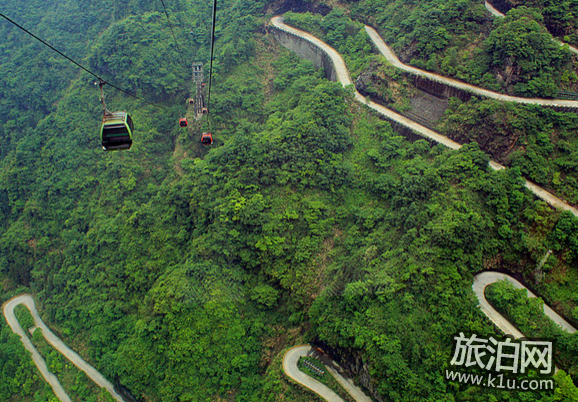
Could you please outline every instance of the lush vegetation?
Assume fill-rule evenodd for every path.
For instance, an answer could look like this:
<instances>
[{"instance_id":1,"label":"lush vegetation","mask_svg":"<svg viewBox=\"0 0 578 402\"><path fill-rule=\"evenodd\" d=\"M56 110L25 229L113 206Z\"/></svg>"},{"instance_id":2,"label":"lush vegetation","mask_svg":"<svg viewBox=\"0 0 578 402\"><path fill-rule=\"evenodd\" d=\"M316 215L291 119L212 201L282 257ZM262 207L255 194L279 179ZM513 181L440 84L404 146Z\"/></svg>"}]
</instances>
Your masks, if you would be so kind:
<instances>
[{"instance_id":1,"label":"lush vegetation","mask_svg":"<svg viewBox=\"0 0 578 402\"><path fill-rule=\"evenodd\" d=\"M578 349L575 341L576 337L570 334L562 329L545 315L543 307L544 303L540 298L529 298L525 289L515 289L513 285L506 281L501 281L489 286L486 291L486 296L491 303L512 322L518 327L521 332L528 337L533 337L547 339L554 341L554 348L556 364L567 370L571 367L568 373L572 376L576 376L576 362L578 358Z\"/></svg>"},{"instance_id":2,"label":"lush vegetation","mask_svg":"<svg viewBox=\"0 0 578 402\"><path fill-rule=\"evenodd\" d=\"M518 0L506 0L502 2L506 8L525 6L533 9L543 15L545 25L552 34L562 39L575 45L578 44L578 26L576 23L576 17L578 14L578 4L573 1L532 0L522 2Z\"/></svg>"},{"instance_id":3,"label":"lush vegetation","mask_svg":"<svg viewBox=\"0 0 578 402\"><path fill-rule=\"evenodd\" d=\"M450 76L493 90L502 91L521 96L555 97L560 89L575 91L577 82L576 67L567 48L555 43L543 24L543 17L539 11L522 7L511 10L505 18L495 20L489 15L482 2L459 0L431 0L421 3L403 1L365 0L351 3L351 17L366 22L378 28L388 44L392 46L401 59L418 67Z\"/></svg>"},{"instance_id":4,"label":"lush vegetation","mask_svg":"<svg viewBox=\"0 0 578 402\"><path fill-rule=\"evenodd\" d=\"M89 379L85 373L79 370L70 362L50 345L44 338L41 329L35 327L33 318L28 309L22 305L18 305L15 310L15 314L20 324L25 331L33 330L31 339L34 346L46 362L48 370L58 376L59 380L70 397L74 402L114 402L113 398L106 390L102 389Z\"/></svg>"},{"instance_id":5,"label":"lush vegetation","mask_svg":"<svg viewBox=\"0 0 578 402\"><path fill-rule=\"evenodd\" d=\"M0 322L0 398L4 401L58 402L58 398L54 395L50 386L41 379L40 375L28 353L27 353L18 336L14 334L3 318Z\"/></svg>"},{"instance_id":6,"label":"lush vegetation","mask_svg":"<svg viewBox=\"0 0 578 402\"><path fill-rule=\"evenodd\" d=\"M519 168L525 177L546 188L573 204L578 204L578 162L576 150L578 145L574 134L578 128L578 117L575 113L558 111L540 106L514 104L474 98L465 103L453 100L440 126L440 131L460 143L477 142L483 150L495 160L507 166Z\"/></svg>"},{"instance_id":7,"label":"lush vegetation","mask_svg":"<svg viewBox=\"0 0 578 402\"><path fill-rule=\"evenodd\" d=\"M331 389L345 401L348 402L355 402L355 400L340 384L329 372L322 362L310 356L299 357L298 366L299 370L322 383ZM311 367L317 368L315 370Z\"/></svg>"},{"instance_id":8,"label":"lush vegetation","mask_svg":"<svg viewBox=\"0 0 578 402\"><path fill-rule=\"evenodd\" d=\"M507 166L519 168L525 177L544 187L571 203L578 204L578 185L574 168L575 150L573 133L576 129L576 114L560 112L540 106L527 106L474 98L470 102L462 103L455 100L451 102L444 118L437 126L440 131L460 143L477 142L484 151L494 159ZM353 77L362 79L364 93L402 113L410 110L409 99L417 94L417 90L407 75L384 63L381 57L369 53L366 47L359 46L367 38L359 23L355 23L341 10L337 9L324 16L309 13L303 14L289 13L285 14L285 22L310 32L326 41L343 54ZM521 7L512 11L499 27L491 32L486 42L497 54L487 66L499 69L501 65L509 71L500 73L517 92L530 94L528 88L543 88L538 91L554 97L559 89L552 79L555 70L561 66L561 49L537 23L541 16L534 11ZM566 85L576 81L576 73L567 68L559 78ZM536 32L530 34L523 29L528 22ZM540 41L545 47L539 51L539 45L527 41ZM485 58L476 54L474 61L479 61ZM456 67L456 61L446 63L452 68ZM511 66L522 60L517 70ZM526 84L521 82L519 77L526 77ZM543 60L534 57L539 53ZM510 60L502 65L500 60ZM445 73L455 75L455 71Z\"/></svg>"},{"instance_id":9,"label":"lush vegetation","mask_svg":"<svg viewBox=\"0 0 578 402\"><path fill-rule=\"evenodd\" d=\"M489 66L495 72L504 87L512 86L514 93L524 96L535 96L556 97L560 85L575 84L578 79L570 61L570 51L553 40L551 36L541 24L542 20L540 14L523 8L519 8L509 12L506 16L490 34L484 44L486 52L491 59Z\"/></svg>"},{"instance_id":10,"label":"lush vegetation","mask_svg":"<svg viewBox=\"0 0 578 402\"><path fill-rule=\"evenodd\" d=\"M130 152L102 153L97 135L100 111L93 78L50 55L59 69L27 70L18 61L34 64L37 43L20 45L21 33L3 24L6 54L0 62L10 73L0 78L18 97L3 92L0 179L0 280L4 299L27 290L39 296L43 317L67 343L111 380L144 401L309 401L311 394L292 384L280 370L284 349L317 338L360 357L368 365L374 393L395 401L460 401L564 401L575 391L569 378L560 373L555 393L510 393L447 383L442 376L452 349L452 336L459 331L474 331L483 337L497 331L479 311L471 289L472 275L480 270L501 268L533 279L533 267L549 248L554 250L553 274L541 283L549 297L571 290L578 253L575 217L552 210L526 193L519 169L490 172L487 157L474 142L455 153L422 140L411 142L395 133L391 126L354 101L352 94L285 50L262 28L270 14L265 1L224 2L219 15L211 126L217 143L210 149L199 146L199 124L180 132L176 124L190 91L189 59L207 61L209 4L195 1L172 2L169 8L178 46L158 4L130 1L107 8L108 17L87 18L98 10L71 0L70 10L86 8L85 43L46 28L45 38L62 41L64 49L109 80L158 105L144 104L109 89L107 101L113 108L130 111L136 123L135 145ZM0 389L7 400L32 401L43 388L19 344L2 320L0 324ZM344 17L337 11L324 16L323 35L335 35L333 46L340 48L353 41L360 53L368 45L357 25L341 24ZM25 90L34 77L49 98L42 108L29 107L39 94ZM30 20L40 28L52 21L76 31L55 12ZM563 308L574 310L578 300L567 297ZM9 10L34 8L11 0ZM350 62L362 68L364 61L352 52ZM30 390L23 394L20 384L31 381Z\"/></svg>"},{"instance_id":11,"label":"lush vegetation","mask_svg":"<svg viewBox=\"0 0 578 402\"><path fill-rule=\"evenodd\" d=\"M477 142L484 151L494 159L507 166L518 167L524 176L572 203L578 203L578 184L574 170L574 132L576 128L576 114L559 112L540 106L527 106L474 98L468 103L451 102L445 118L438 126L441 132L460 143ZM499 70L503 67L507 70L500 73L517 93L530 95L539 92L543 95L556 96L559 87L553 80L554 72L561 68L562 50L536 21L541 21L541 14L523 7L513 10L497 28L491 32L485 43L496 53L487 67ZM417 91L406 75L383 63L382 57L369 54L366 36L359 23L355 23L339 8L326 15L286 13L285 18L286 23L308 31L321 38L334 47L343 55L354 78L361 75L366 93L402 113L409 109L409 100ZM574 70L566 69L560 78L565 85L576 82L577 78ZM485 58L477 54L471 58L474 63ZM445 64L454 69L459 64L454 60ZM529 32L525 28L528 23L533 27ZM455 71L445 71L449 75L455 75ZM519 69L512 67L519 61ZM472 71L470 65L466 71ZM501 61L508 60L504 65Z\"/></svg>"}]
</instances>

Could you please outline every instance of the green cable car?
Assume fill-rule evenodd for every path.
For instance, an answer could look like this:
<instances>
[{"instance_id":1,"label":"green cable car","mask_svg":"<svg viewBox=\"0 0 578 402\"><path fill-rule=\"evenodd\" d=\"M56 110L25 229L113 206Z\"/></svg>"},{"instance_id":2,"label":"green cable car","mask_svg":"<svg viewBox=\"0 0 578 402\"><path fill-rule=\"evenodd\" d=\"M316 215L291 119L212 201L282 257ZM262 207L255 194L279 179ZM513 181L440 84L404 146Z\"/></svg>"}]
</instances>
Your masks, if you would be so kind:
<instances>
[{"instance_id":1,"label":"green cable car","mask_svg":"<svg viewBox=\"0 0 578 402\"><path fill-rule=\"evenodd\" d=\"M100 135L103 149L106 151L117 150L127 150L131 148L132 144L132 137L134 129L132 118L125 112L117 112L113 113L108 110L105 103L103 87L105 83L101 78L99 82L95 82L95 85L99 85L101 93L101 100L103 108L103 118Z\"/></svg>"},{"instance_id":2,"label":"green cable car","mask_svg":"<svg viewBox=\"0 0 578 402\"><path fill-rule=\"evenodd\" d=\"M132 144L132 135L134 128L132 118L126 112L104 113L101 131L101 138L103 149L107 151L114 150L121 150L130 149Z\"/></svg>"}]
</instances>

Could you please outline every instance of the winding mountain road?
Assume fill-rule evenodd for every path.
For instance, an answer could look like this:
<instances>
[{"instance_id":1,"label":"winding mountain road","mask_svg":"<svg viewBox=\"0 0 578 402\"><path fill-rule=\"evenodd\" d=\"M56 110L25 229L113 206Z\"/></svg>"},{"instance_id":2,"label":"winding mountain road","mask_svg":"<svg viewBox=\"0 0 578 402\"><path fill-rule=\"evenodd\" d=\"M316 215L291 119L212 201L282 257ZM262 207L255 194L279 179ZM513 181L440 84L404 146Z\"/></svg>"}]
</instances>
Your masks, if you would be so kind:
<instances>
[{"instance_id":1,"label":"winding mountain road","mask_svg":"<svg viewBox=\"0 0 578 402\"><path fill-rule=\"evenodd\" d=\"M485 1L485 6L488 11L493 15L496 17L500 18L505 17L505 14L504 14L499 11L492 5L487 1Z\"/></svg>"},{"instance_id":2,"label":"winding mountain road","mask_svg":"<svg viewBox=\"0 0 578 402\"><path fill-rule=\"evenodd\" d=\"M100 373L61 341L44 323L39 316L31 295L24 294L7 301L3 306L3 313L12 331L19 335L26 349L31 352L33 360L41 374L52 387L57 397L63 402L72 402L55 376L49 371L44 360L33 345L16 318L14 308L22 303L30 310L36 326L41 329L46 340L97 384L108 391L117 402L124 402L111 383ZM378 48L391 63L404 70L459 88L485 96L507 101L557 106L578 107L578 101L531 99L512 97L492 92L408 66L401 63L373 28L366 27L366 30ZM479 301L480 308L501 330L518 338L525 336L520 332L490 305L484 294L484 290L489 284L505 279L513 283L516 288L526 288L520 283L509 275L493 272L484 272L475 276L472 287ZM341 398L326 386L306 375L297 369L297 362L300 356L306 355L310 349L310 345L301 345L288 350L283 359L283 370L291 378L317 393L329 402L343 402ZM355 90L355 99L389 118L428 138L445 145L452 149L459 149L461 145L401 115L371 101ZM271 23L278 28L313 43L329 55L333 62L338 81L344 86L353 85L344 61L337 51L310 34L288 26L283 23L282 17L276 16L271 19ZM574 215L578 216L578 210L528 180L525 185L539 197L555 207L571 211ZM544 305L545 314L567 331L572 333L577 330L548 306ZM342 378L343 382L338 379L359 402L371 401L358 388L350 384L353 388L347 386L348 381ZM491 160L490 165L495 171L506 168ZM490 4L486 3L486 7L495 15ZM528 290L529 297L536 297L533 293Z\"/></svg>"},{"instance_id":3,"label":"winding mountain road","mask_svg":"<svg viewBox=\"0 0 578 402\"><path fill-rule=\"evenodd\" d=\"M115 390L113 384L108 381L104 376L61 341L45 324L40 317L38 313L32 296L28 294L24 294L13 298L3 304L3 313L9 325L15 333L19 335L26 349L31 352L33 360L41 374L53 389L57 397L63 402L71 402L70 398L62 387L55 375L49 371L43 358L35 348L18 321L14 313L15 307L21 304L27 307L31 313L36 327L41 329L45 340L77 367L81 370L99 386L106 389L117 402L125 402Z\"/></svg>"},{"instance_id":4,"label":"winding mountain road","mask_svg":"<svg viewBox=\"0 0 578 402\"><path fill-rule=\"evenodd\" d=\"M555 105L578 107L578 102L568 101L517 98L495 93L405 65L397 58L377 33L378 32L367 26L366 30L376 45L391 63L399 67L423 76L463 89L470 90L497 99L547 105ZM485 288L492 283L505 279L514 284L515 288L523 288L527 290L529 297L537 297L515 279L505 274L494 272L482 272L474 277L472 288L478 299L480 310L506 334L519 338L525 336L490 305L484 294ZM342 401L334 392L297 369L297 362L300 356L306 355L311 348L307 345L301 345L289 350L285 355L283 361L283 369L287 375L299 383L316 392L329 402ZM309 33L297 29L284 24L282 16L276 16L271 19L271 23L278 28L286 32L306 40L323 50L332 60L338 81L344 86L353 85L345 63L340 54L334 49ZM355 99L390 119L399 123L426 137L453 149L460 149L461 145L427 128L420 125L405 117L366 98L355 90ZM567 210L578 216L578 210L542 188L526 179L526 187L537 196L556 208ZM562 328L567 331L572 333L577 330L548 306L544 304L544 313ZM505 169L504 165L490 160L489 164L493 170Z\"/></svg>"},{"instance_id":5,"label":"winding mountain road","mask_svg":"<svg viewBox=\"0 0 578 402\"><path fill-rule=\"evenodd\" d=\"M487 286L499 281L506 280L511 283L517 289L526 289L529 298L533 298L538 297L518 281L509 275L497 272L488 271L480 273L474 276L472 288L478 300L481 311L503 332L516 338L521 338L526 337L520 331L495 309L488 301L485 296L485 290ZM310 345L301 345L293 348L286 352L283 361L283 369L286 374L300 384L315 392L329 402L342 402L343 400L327 387L299 370L297 364L300 357L308 355L311 349ZM371 402L371 399L366 396L359 388L353 385L351 381L345 380L336 373L332 373L333 375L354 398L357 402ZM564 330L570 333L575 333L576 329L549 306L544 303L544 314Z\"/></svg>"},{"instance_id":6,"label":"winding mountain road","mask_svg":"<svg viewBox=\"0 0 578 402\"><path fill-rule=\"evenodd\" d=\"M46 326L39 316L32 295L24 294L11 299L3 305L3 313L9 325L14 332L19 335L26 349L31 352L33 360L41 374L54 390L56 396L63 402L72 402L54 374L49 371L44 360L33 345L18 321L14 313L15 307L21 304L25 305L31 313L36 327L41 329L46 340L97 384L108 391L117 402L125 402L116 392L113 385L101 374L67 346ZM509 334L517 338L525 336L518 330L488 303L484 293L486 286L501 280L508 280L517 288L523 288L527 290L529 297L537 297L513 277L497 272L482 272L474 277L472 288L478 299L480 308L504 333ZM285 354L283 360L283 370L292 379L316 393L329 402L344 402L337 394L326 386L300 371L297 366L299 358L308 354L311 349L310 345L301 345L288 350ZM344 378L338 373L328 368L337 381L352 395L357 402L372 402L369 398L357 387L351 381ZM544 313L551 319L565 330L571 333L577 332L575 328L548 306L544 304Z\"/></svg>"},{"instance_id":7,"label":"winding mountain road","mask_svg":"<svg viewBox=\"0 0 578 402\"><path fill-rule=\"evenodd\" d=\"M342 398L338 396L335 392L320 382L305 374L298 369L297 363L300 357L308 355L312 350L310 345L299 345L288 350L285 354L283 360L283 369L286 374L295 381L316 393L329 402L344 402ZM353 398L358 402L371 402L371 399L365 395L361 389L353 384L352 380L343 377L331 367L325 366L330 373Z\"/></svg>"},{"instance_id":8,"label":"winding mountain road","mask_svg":"<svg viewBox=\"0 0 578 402\"><path fill-rule=\"evenodd\" d=\"M394 66L404 71L450 86L475 94L489 98L498 100L523 104L531 104L556 107L561 107L578 108L578 101L554 99L525 98L506 95L488 90L454 79L429 72L402 63L373 27L365 26L365 30L374 44L383 56Z\"/></svg>"},{"instance_id":9,"label":"winding mountain road","mask_svg":"<svg viewBox=\"0 0 578 402\"><path fill-rule=\"evenodd\" d=\"M398 123L425 137L442 144L457 151L462 145L393 111L366 98L355 89L354 94L356 100L381 114L389 119ZM349 72L341 55L333 48L309 33L284 24L282 16L276 16L271 19L271 24L281 30L308 41L318 47L329 56L333 63L338 81L345 87L353 84ZM381 52L392 60L397 60L398 65L410 71L417 71L421 75L429 77L430 75L440 82L461 88L462 84L475 89L480 93L491 92L464 83L407 66L401 63L373 28L365 27L368 33ZM558 197L526 179L525 186L539 198L556 208L569 211L578 217L578 209L568 204ZM561 106L567 106L578 107L578 101L552 100L536 99L535 102L547 104L551 102L559 102ZM498 170L505 169L504 166L494 161L489 162L491 169ZM508 96L495 93L494 94L506 97ZM525 99L523 98L509 97L516 99ZM532 101L530 98L523 101Z\"/></svg>"},{"instance_id":10,"label":"winding mountain road","mask_svg":"<svg viewBox=\"0 0 578 402\"><path fill-rule=\"evenodd\" d=\"M338 396L335 392L320 382L305 374L298 369L297 363L300 357L307 356L311 349L310 345L299 345L290 349L285 353L282 364L284 373L287 375L298 383L316 393L329 402L344 402L342 398Z\"/></svg>"},{"instance_id":11,"label":"winding mountain road","mask_svg":"<svg viewBox=\"0 0 578 402\"><path fill-rule=\"evenodd\" d=\"M498 281L506 280L511 283L518 289L526 289L529 298L533 298L538 297L522 284L511 276L497 272L483 272L474 276L474 281L472 287L479 301L480 309L504 332L518 338L525 336L491 306L485 297L484 291L487 286ZM576 329L550 307L544 303L544 313L553 321L563 329L570 333L576 332Z\"/></svg>"},{"instance_id":12,"label":"winding mountain road","mask_svg":"<svg viewBox=\"0 0 578 402\"><path fill-rule=\"evenodd\" d=\"M503 332L508 335L512 335L515 338L522 338L526 336L522 333L493 307L488 301L485 296L485 288L491 284L499 281L506 280L512 284L517 289L525 289L529 298L538 297L518 281L509 275L497 272L483 272L474 276L474 280L472 288L479 302L479 306L482 312ZM570 333L575 333L576 329L550 307L544 303L543 309L545 315L564 330ZM558 372L558 367L555 367L555 371Z\"/></svg>"}]
</instances>

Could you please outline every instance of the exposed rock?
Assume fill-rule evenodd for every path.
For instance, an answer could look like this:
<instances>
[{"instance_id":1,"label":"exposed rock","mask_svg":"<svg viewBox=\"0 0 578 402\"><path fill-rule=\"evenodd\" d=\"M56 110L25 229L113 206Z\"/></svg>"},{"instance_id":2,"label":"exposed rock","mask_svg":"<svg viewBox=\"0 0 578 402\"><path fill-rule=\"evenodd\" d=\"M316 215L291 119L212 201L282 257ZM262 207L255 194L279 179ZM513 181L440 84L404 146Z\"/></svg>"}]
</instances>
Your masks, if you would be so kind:
<instances>
[{"instance_id":1,"label":"exposed rock","mask_svg":"<svg viewBox=\"0 0 578 402\"><path fill-rule=\"evenodd\" d=\"M378 394L373 382L369 373L369 368L368 364L364 362L360 350L349 349L330 346L324 342L316 339L312 344L316 347L320 349L341 366L345 371L344 375L354 378L357 384L362 386L368 395L370 395L374 401L380 402L384 402L384 399Z\"/></svg>"}]
</instances>

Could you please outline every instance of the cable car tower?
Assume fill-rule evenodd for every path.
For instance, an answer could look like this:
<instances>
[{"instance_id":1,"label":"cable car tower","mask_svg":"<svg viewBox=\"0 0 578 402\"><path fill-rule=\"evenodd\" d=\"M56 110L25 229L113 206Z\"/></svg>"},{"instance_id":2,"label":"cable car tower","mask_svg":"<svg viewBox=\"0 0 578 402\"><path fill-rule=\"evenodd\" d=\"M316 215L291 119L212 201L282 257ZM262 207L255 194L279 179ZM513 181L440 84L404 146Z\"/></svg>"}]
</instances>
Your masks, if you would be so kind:
<instances>
[{"instance_id":1,"label":"cable car tower","mask_svg":"<svg viewBox=\"0 0 578 402\"><path fill-rule=\"evenodd\" d=\"M204 88L205 88L204 78L203 63L199 62L192 63L192 79L195 86L195 96L193 102L194 107L195 117L198 120L204 115L208 113L207 106L205 100ZM191 104L190 100L188 104Z\"/></svg>"},{"instance_id":2,"label":"cable car tower","mask_svg":"<svg viewBox=\"0 0 578 402\"><path fill-rule=\"evenodd\" d=\"M188 107L193 107L195 119L199 122L204 115L207 115L207 119L208 131L202 131L201 140L201 144L206 145L212 145L213 143L209 113L208 109L210 104L214 49L217 4L217 0L213 0L211 39L209 73L209 82L206 100L205 99L205 85L204 78L203 63L199 62L192 63L192 78L195 88L195 96L187 100ZM180 118L179 123L180 127L187 127L187 122L186 118ZM201 129L203 123L201 123Z\"/></svg>"}]
</instances>

